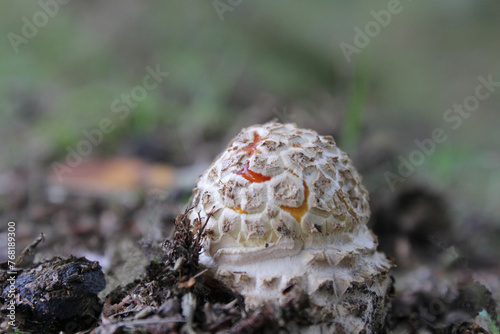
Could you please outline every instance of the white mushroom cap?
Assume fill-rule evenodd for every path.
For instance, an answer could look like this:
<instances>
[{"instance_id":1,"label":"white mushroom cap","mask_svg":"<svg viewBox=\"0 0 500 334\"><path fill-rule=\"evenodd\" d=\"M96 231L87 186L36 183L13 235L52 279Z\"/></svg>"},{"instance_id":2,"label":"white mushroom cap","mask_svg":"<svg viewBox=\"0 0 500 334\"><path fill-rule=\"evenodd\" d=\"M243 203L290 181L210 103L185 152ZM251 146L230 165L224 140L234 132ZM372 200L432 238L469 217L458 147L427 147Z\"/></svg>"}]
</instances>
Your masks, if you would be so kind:
<instances>
[{"instance_id":1,"label":"white mushroom cap","mask_svg":"<svg viewBox=\"0 0 500 334\"><path fill-rule=\"evenodd\" d=\"M360 298L370 312L378 314L385 308L386 295L391 283L388 273L391 264L383 254L376 252L377 240L366 225L370 215L369 196L348 155L340 150L331 136L319 136L316 132L297 128L295 124L271 123L246 128L234 139L208 170L201 175L191 201L191 221L195 224L199 212L202 218L212 214L207 224L203 258L204 264L213 268L214 275L241 293L251 308L267 303L282 304L291 298L287 293L293 288L297 293L306 295L310 301L312 315L318 312L323 316L315 322L339 323L353 332L362 331L372 320L370 316L355 317L347 300ZM364 285L358 292L357 285Z\"/></svg>"}]
</instances>

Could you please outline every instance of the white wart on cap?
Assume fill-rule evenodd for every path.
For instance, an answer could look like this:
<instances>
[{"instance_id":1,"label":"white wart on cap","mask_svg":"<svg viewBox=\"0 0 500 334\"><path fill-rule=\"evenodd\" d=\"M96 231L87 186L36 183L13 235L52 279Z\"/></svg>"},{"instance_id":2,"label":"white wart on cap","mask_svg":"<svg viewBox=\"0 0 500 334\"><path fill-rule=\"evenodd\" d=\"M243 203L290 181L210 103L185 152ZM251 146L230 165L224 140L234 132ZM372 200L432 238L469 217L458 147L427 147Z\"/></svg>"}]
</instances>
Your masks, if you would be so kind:
<instances>
[{"instance_id":1,"label":"white wart on cap","mask_svg":"<svg viewBox=\"0 0 500 334\"><path fill-rule=\"evenodd\" d=\"M314 131L297 128L295 124L283 124L272 122L243 129L209 168L202 174L194 191L190 206L194 207L190 214L191 224L199 226L198 213L203 217L213 215L208 221L202 261L213 270L214 275L244 296L247 307L258 307L265 304L283 305L292 299L307 298L309 305L306 313L311 325L308 330L342 328L349 333L370 332L382 325L386 312L391 279L388 272L392 265L383 253L376 252L377 240L366 225L370 215L369 196L347 154L340 150L331 136L320 136Z\"/></svg>"}]
</instances>

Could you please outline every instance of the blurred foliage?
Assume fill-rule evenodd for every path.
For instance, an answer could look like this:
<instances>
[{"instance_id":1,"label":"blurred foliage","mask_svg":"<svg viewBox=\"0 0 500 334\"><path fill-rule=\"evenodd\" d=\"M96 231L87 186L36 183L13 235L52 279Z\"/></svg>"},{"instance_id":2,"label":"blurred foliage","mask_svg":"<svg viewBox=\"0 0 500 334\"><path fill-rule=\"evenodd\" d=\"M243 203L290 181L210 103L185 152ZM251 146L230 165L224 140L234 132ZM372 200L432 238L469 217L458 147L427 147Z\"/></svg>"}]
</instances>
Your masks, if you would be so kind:
<instances>
[{"instance_id":1,"label":"blurred foliage","mask_svg":"<svg viewBox=\"0 0 500 334\"><path fill-rule=\"evenodd\" d=\"M397 151L404 156L415 149L414 140L428 137L434 127L443 127L443 112L474 92L479 75L500 79L498 34L500 10L499 1L402 1L402 13L391 16L391 22L348 64L339 46L341 42L353 43L355 26L363 29L367 22L374 20L371 11L387 10L387 1L322 1L270 3L263 1L245 1L219 16L212 2L174 1L72 1L60 7L58 13L15 53L7 37L10 32L21 34L25 18L31 22L34 15L42 10L38 1L19 0L4 3L0 15L0 30L3 37L0 47L0 112L1 170L23 165L41 151L47 163L65 156L67 149L83 138L82 131L96 128L103 117L111 118L116 127L95 150L94 154L127 154L124 144L137 138L150 137L180 150L185 156L200 151L200 143L234 135L233 125L244 126L274 118L273 107L281 110L288 105L314 105L304 117L291 118L295 121L336 134L331 124L343 119L342 140L351 151L370 133L382 133L388 137ZM463 191L465 197L476 197L489 182L486 177L478 184L469 184L483 165L488 164L488 180L499 180L498 135L500 93L494 93L458 130L449 133L450 138L418 170L418 174L431 183ZM170 73L163 83L149 93L123 122L112 111L111 103L142 83L147 65ZM488 207L497 207L500 190L494 189L487 193ZM325 107L318 96L328 96L337 107ZM268 96L274 97L274 105L258 104ZM209 156L221 147L211 148ZM341 107L347 104L347 114Z\"/></svg>"}]
</instances>

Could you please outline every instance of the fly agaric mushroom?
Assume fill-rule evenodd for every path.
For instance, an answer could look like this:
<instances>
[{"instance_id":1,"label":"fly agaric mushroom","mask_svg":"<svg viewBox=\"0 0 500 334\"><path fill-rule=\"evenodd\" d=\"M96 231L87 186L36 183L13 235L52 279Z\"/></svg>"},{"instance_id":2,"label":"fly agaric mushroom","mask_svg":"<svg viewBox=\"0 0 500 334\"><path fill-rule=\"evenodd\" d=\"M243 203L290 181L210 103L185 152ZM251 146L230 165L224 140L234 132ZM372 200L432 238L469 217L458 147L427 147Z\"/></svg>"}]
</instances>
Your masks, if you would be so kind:
<instances>
[{"instance_id":1,"label":"fly agaric mushroom","mask_svg":"<svg viewBox=\"0 0 500 334\"><path fill-rule=\"evenodd\" d=\"M266 304L282 306L293 300L305 300L304 309L300 311L306 321L301 321L301 332L335 331L354 333L378 331L383 325L388 305L388 293L392 285L389 273L391 264L384 254L376 252L377 243L376 238L366 225L370 215L369 196L347 154L340 150L331 136L320 136L314 131L297 128L295 124L270 123L245 128L200 178L190 203L193 209L189 215L193 226L201 226L198 217L211 216L206 225L204 247L200 261L210 268L216 277L244 296L247 307L256 308Z\"/></svg>"}]
</instances>

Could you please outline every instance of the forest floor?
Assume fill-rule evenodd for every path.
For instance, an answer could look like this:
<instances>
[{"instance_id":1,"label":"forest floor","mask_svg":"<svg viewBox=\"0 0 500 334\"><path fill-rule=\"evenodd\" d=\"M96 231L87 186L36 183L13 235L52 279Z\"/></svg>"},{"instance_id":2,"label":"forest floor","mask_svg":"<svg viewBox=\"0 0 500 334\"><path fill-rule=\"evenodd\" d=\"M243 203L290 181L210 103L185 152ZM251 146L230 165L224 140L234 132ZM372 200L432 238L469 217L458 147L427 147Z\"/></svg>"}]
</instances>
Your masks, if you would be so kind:
<instances>
[{"instance_id":1,"label":"forest floor","mask_svg":"<svg viewBox=\"0 0 500 334\"><path fill-rule=\"evenodd\" d=\"M182 172L169 165L152 164L140 159L109 158L83 163L62 185L54 176L53 171L33 173L29 170L13 170L2 178L2 186L9 190L9 196L2 198L3 216L14 222L18 261L15 271L18 277L16 288L26 295L16 295L18 308L16 313L17 333L61 330L111 334L124 332L149 333L169 332L176 333L287 333L287 322L294 317L294 309L279 312L269 309L246 312L241 297L209 278L197 262L198 250L196 242L183 226L182 214L192 189L184 186L171 187L167 192L158 190L176 178L174 174L188 174L195 182L197 169L188 169ZM395 291L386 326L387 333L498 333L498 303L500 299L500 269L498 263L498 229L492 229L493 223L480 216L471 216L459 225L450 213L447 195L421 185L408 185L394 192L378 188L371 196L372 217L370 224L379 239L379 249L387 253L394 261ZM85 317L67 313L67 309L76 306L58 299L56 304L40 309L26 301L32 292L24 291L26 279L19 283L19 277L45 277L38 264L52 258L45 266L58 265L62 275L78 267L77 285L88 278L95 287L84 285L84 289L93 293L77 295L85 304ZM7 295L9 283L7 278L2 284L1 332L9 332L9 299ZM79 257L98 262L105 275L106 287L97 267ZM33 243L43 232L43 241L39 240L19 259L21 249ZM8 258L2 257L2 276L8 277ZM2 256L7 254L7 230L2 236ZM58 285L49 280L38 284L36 288L49 291L45 285ZM370 173L370 163L357 162L365 167L363 173ZM177 264L179 256L189 260ZM44 168L34 166L39 172Z\"/></svg>"}]
</instances>

